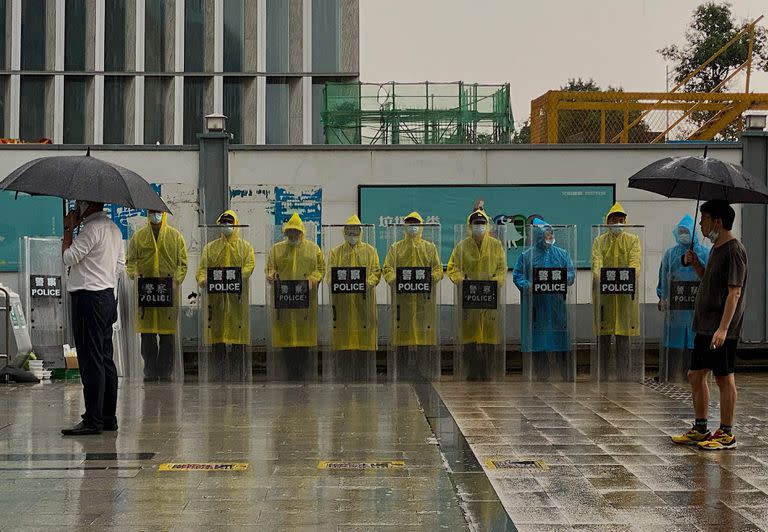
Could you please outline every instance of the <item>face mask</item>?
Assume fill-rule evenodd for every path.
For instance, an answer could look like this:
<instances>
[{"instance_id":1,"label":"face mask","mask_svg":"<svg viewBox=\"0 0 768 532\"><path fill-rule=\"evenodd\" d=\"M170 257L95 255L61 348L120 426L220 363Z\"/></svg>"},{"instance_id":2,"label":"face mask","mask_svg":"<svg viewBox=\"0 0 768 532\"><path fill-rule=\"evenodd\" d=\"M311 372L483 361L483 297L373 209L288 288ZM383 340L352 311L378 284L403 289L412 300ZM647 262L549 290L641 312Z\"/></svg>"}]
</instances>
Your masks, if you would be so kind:
<instances>
[{"instance_id":1,"label":"face mask","mask_svg":"<svg viewBox=\"0 0 768 532\"><path fill-rule=\"evenodd\" d=\"M287 241L290 246L296 246L299 244L300 240L298 237L291 237L289 236Z\"/></svg>"},{"instance_id":2,"label":"face mask","mask_svg":"<svg viewBox=\"0 0 768 532\"><path fill-rule=\"evenodd\" d=\"M682 233L684 234L679 234L678 239L678 240L681 245L689 245L691 242L691 235L687 233Z\"/></svg>"},{"instance_id":3,"label":"face mask","mask_svg":"<svg viewBox=\"0 0 768 532\"><path fill-rule=\"evenodd\" d=\"M156 225L161 223L162 221L162 213L151 213L149 217L151 223Z\"/></svg>"},{"instance_id":4,"label":"face mask","mask_svg":"<svg viewBox=\"0 0 768 532\"><path fill-rule=\"evenodd\" d=\"M555 239L554 237L549 240L545 240L544 243L545 247L549 248L550 247L555 244Z\"/></svg>"},{"instance_id":5,"label":"face mask","mask_svg":"<svg viewBox=\"0 0 768 532\"><path fill-rule=\"evenodd\" d=\"M719 236L719 233L713 229L710 232L707 236L708 239L714 244L717 240Z\"/></svg>"},{"instance_id":6,"label":"face mask","mask_svg":"<svg viewBox=\"0 0 768 532\"><path fill-rule=\"evenodd\" d=\"M235 228L230 225L226 224L222 226L222 232L225 236L229 236L233 234Z\"/></svg>"},{"instance_id":7,"label":"face mask","mask_svg":"<svg viewBox=\"0 0 768 532\"><path fill-rule=\"evenodd\" d=\"M473 224L472 227L472 235L478 237L484 235L486 232L487 228L485 224Z\"/></svg>"},{"instance_id":8,"label":"face mask","mask_svg":"<svg viewBox=\"0 0 768 532\"><path fill-rule=\"evenodd\" d=\"M622 226L621 228L620 224L616 224L612 226L611 225L610 230L613 235L618 235L622 233L623 231Z\"/></svg>"},{"instance_id":9,"label":"face mask","mask_svg":"<svg viewBox=\"0 0 768 532\"><path fill-rule=\"evenodd\" d=\"M345 241L349 244L353 246L357 244L359 241L359 236L355 235L345 235Z\"/></svg>"},{"instance_id":10,"label":"face mask","mask_svg":"<svg viewBox=\"0 0 768 532\"><path fill-rule=\"evenodd\" d=\"M418 235L419 231L419 226L417 225L408 225L406 228L408 234L412 236L414 236Z\"/></svg>"}]
</instances>

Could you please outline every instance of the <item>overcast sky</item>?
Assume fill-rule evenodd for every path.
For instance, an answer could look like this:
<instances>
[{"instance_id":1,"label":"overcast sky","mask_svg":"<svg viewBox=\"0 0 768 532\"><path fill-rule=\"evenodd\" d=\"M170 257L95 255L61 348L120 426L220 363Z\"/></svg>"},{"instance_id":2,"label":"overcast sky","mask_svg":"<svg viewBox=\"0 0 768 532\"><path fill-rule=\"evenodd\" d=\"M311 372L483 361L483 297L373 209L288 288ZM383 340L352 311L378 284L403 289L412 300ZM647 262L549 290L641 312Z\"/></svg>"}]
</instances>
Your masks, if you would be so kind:
<instances>
[{"instance_id":1,"label":"overcast sky","mask_svg":"<svg viewBox=\"0 0 768 532\"><path fill-rule=\"evenodd\" d=\"M360 79L365 82L400 81L458 81L488 83L510 82L513 113L517 123L530 115L530 100L551 89L557 89L572 77L593 78L602 86L620 86L629 91L663 91L665 87L665 62L656 51L669 44L683 42L683 33L699 0L360 0ZM736 0L731 4L738 19L752 19L768 12L768 0ZM752 92L768 92L768 74L762 73L753 77Z\"/></svg>"}]
</instances>

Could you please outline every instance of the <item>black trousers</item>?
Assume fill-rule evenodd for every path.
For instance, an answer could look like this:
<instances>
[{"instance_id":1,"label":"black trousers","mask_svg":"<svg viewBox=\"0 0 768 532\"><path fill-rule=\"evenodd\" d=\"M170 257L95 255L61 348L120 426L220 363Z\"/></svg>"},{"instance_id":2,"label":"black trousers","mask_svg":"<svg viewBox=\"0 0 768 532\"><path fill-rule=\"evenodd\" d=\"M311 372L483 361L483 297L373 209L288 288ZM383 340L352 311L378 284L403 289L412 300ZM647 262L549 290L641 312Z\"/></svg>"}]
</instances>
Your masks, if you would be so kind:
<instances>
[{"instance_id":1,"label":"black trousers","mask_svg":"<svg viewBox=\"0 0 768 532\"><path fill-rule=\"evenodd\" d=\"M215 344L214 343L208 368L209 373L208 376L210 382L242 382L248 380L249 374L253 369L245 363L245 352L246 346L239 344L230 345L224 344Z\"/></svg>"},{"instance_id":2,"label":"black trousers","mask_svg":"<svg viewBox=\"0 0 768 532\"><path fill-rule=\"evenodd\" d=\"M141 353L144 360L144 377L150 379L159 379L166 380L171 378L173 370L175 342L174 335L164 334L159 335L150 333L141 333Z\"/></svg>"},{"instance_id":3,"label":"black trousers","mask_svg":"<svg viewBox=\"0 0 768 532\"><path fill-rule=\"evenodd\" d=\"M86 424L101 429L105 423L116 423L116 410L118 386L117 372L113 359L112 326L117 318L117 303L112 289L97 291L76 291L71 294L73 334L77 351L79 370L83 386L85 405L85 413L81 416Z\"/></svg>"}]
</instances>

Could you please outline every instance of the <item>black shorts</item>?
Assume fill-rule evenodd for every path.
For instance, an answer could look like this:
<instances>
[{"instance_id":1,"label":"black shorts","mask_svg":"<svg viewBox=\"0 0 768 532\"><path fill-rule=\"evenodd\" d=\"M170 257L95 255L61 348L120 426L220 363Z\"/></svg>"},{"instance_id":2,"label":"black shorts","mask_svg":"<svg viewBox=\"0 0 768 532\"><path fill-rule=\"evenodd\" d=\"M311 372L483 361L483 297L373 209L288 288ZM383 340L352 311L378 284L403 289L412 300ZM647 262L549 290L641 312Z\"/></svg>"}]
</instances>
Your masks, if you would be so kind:
<instances>
[{"instance_id":1,"label":"black shorts","mask_svg":"<svg viewBox=\"0 0 768 532\"><path fill-rule=\"evenodd\" d=\"M737 347L738 343L738 339L726 339L724 344L719 348L715 349L711 349L712 341L712 336L696 334L694 341L694 346L691 358L690 370L700 370L707 369L711 370L715 376L725 376L734 372Z\"/></svg>"}]
</instances>

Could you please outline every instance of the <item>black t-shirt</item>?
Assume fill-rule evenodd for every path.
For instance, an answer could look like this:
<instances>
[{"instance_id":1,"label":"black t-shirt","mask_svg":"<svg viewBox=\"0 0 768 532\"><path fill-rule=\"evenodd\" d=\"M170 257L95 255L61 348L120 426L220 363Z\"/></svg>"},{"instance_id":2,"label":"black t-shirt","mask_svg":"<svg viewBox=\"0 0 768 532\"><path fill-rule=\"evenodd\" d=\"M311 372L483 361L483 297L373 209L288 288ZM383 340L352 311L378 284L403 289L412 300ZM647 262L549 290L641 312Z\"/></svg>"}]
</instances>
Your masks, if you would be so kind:
<instances>
[{"instance_id":1,"label":"black t-shirt","mask_svg":"<svg viewBox=\"0 0 768 532\"><path fill-rule=\"evenodd\" d=\"M733 338L738 339L742 328L745 299L744 291L747 278L747 257L745 248L737 239L733 239L720 246L712 248L696 297L693 325L694 331L700 334L711 336L718 330L723 313L728 293L729 286L738 286L742 288L742 293L728 331L727 338Z\"/></svg>"}]
</instances>

